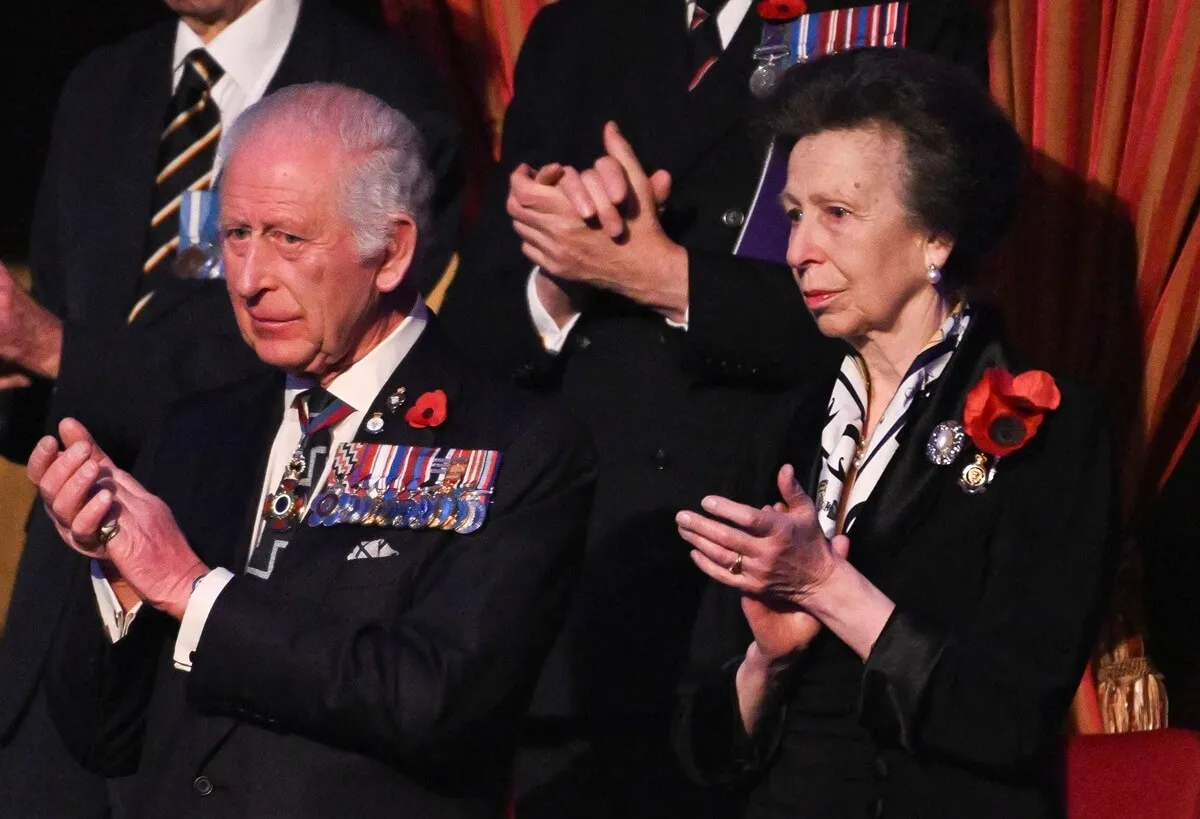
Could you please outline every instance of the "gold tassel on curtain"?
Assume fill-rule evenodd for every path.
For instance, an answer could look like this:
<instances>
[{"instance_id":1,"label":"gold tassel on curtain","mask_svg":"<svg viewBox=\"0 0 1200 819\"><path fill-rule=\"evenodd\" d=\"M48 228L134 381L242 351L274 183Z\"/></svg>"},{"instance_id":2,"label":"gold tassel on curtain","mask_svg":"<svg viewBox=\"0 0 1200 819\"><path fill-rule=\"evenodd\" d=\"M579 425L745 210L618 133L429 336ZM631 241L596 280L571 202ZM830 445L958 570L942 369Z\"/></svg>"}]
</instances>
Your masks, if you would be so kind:
<instances>
[{"instance_id":1,"label":"gold tassel on curtain","mask_svg":"<svg viewBox=\"0 0 1200 819\"><path fill-rule=\"evenodd\" d=\"M1162 675L1154 670L1144 652L1140 639L1132 638L1119 644L1102 660L1098 674L1098 696L1105 733L1122 733L1166 728L1168 723L1168 699Z\"/></svg>"}]
</instances>

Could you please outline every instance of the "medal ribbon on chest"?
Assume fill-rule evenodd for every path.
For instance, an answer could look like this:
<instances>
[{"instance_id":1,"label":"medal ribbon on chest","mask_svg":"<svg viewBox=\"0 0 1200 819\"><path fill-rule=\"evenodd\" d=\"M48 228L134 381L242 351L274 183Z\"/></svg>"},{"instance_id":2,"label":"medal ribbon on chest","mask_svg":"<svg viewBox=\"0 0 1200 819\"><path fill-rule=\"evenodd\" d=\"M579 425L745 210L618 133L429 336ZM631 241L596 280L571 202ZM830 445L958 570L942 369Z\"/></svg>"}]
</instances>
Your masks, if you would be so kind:
<instances>
[{"instance_id":1,"label":"medal ribbon on chest","mask_svg":"<svg viewBox=\"0 0 1200 819\"><path fill-rule=\"evenodd\" d=\"M353 442L340 445L335 455L335 467L309 515L309 526L351 524L396 528L433 529L468 534L478 530L485 522L502 455L499 451L459 448L440 448ZM349 470L337 469L338 464L354 464Z\"/></svg>"},{"instance_id":2,"label":"medal ribbon on chest","mask_svg":"<svg viewBox=\"0 0 1200 819\"><path fill-rule=\"evenodd\" d=\"M759 46L754 50L754 58L758 65L750 77L750 90L756 97L763 98L771 95L777 87L784 70L793 65L825 55L865 47L903 47L906 43L909 2L891 2L882 4L804 14L790 20L764 20Z\"/></svg>"}]
</instances>

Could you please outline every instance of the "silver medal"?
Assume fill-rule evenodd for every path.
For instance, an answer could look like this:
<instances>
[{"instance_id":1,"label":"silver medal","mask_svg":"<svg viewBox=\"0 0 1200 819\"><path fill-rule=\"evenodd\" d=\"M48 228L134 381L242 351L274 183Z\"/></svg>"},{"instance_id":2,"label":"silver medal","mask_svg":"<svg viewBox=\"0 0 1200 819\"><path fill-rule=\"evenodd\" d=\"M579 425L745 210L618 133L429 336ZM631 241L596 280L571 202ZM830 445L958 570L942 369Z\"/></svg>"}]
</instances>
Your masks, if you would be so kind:
<instances>
[{"instance_id":1,"label":"silver medal","mask_svg":"<svg viewBox=\"0 0 1200 819\"><path fill-rule=\"evenodd\" d=\"M749 82L749 89L756 98L763 99L772 95L778 86L781 74L780 66L772 61L758 66L751 74Z\"/></svg>"}]
</instances>

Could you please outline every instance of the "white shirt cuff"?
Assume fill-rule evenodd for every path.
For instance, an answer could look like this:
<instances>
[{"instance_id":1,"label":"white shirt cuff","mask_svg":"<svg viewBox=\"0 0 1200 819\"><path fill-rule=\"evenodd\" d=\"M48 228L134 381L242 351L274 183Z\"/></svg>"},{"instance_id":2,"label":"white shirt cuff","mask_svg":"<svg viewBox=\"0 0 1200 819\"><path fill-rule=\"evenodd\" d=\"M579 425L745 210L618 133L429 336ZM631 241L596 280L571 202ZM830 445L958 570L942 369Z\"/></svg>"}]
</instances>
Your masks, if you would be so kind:
<instances>
[{"instance_id":1,"label":"white shirt cuff","mask_svg":"<svg viewBox=\"0 0 1200 819\"><path fill-rule=\"evenodd\" d=\"M690 307L686 308L682 322L676 322L669 318L663 318L670 327L687 331L689 327L690 311Z\"/></svg>"},{"instance_id":2,"label":"white shirt cuff","mask_svg":"<svg viewBox=\"0 0 1200 819\"><path fill-rule=\"evenodd\" d=\"M128 611L124 611L110 583L105 577L98 561L92 559L90 569L92 584L103 626L111 642L115 643L127 635L136 615L140 610L142 603L137 603Z\"/></svg>"},{"instance_id":3,"label":"white shirt cuff","mask_svg":"<svg viewBox=\"0 0 1200 819\"><path fill-rule=\"evenodd\" d=\"M206 621L219 594L234 577L233 573L221 566L211 570L197 584L189 598L175 644L173 657L175 668L185 671L190 671L192 664L192 655L198 645Z\"/></svg>"},{"instance_id":4,"label":"white shirt cuff","mask_svg":"<svg viewBox=\"0 0 1200 819\"><path fill-rule=\"evenodd\" d=\"M529 311L535 328L541 339L544 348L549 352L557 354L561 351L571 331L580 317L581 313L576 313L560 328L557 323L549 314L537 295L536 286L536 278L540 272L540 267L535 265L532 270L527 282L527 299Z\"/></svg>"}]
</instances>

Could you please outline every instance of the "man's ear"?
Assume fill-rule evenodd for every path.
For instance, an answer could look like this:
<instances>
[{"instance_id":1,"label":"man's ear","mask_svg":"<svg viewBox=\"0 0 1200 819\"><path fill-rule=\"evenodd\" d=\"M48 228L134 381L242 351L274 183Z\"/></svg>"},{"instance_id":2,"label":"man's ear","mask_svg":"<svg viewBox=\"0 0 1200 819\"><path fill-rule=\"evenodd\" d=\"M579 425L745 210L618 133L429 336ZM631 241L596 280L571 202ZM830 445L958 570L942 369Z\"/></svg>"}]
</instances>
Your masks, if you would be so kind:
<instances>
[{"instance_id":1,"label":"man's ear","mask_svg":"<svg viewBox=\"0 0 1200 819\"><path fill-rule=\"evenodd\" d=\"M383 251L380 267L375 275L375 286L380 293L389 293L397 289L403 281L413 263L417 245L418 233L417 225L407 213L399 213L392 220L392 237Z\"/></svg>"}]
</instances>

